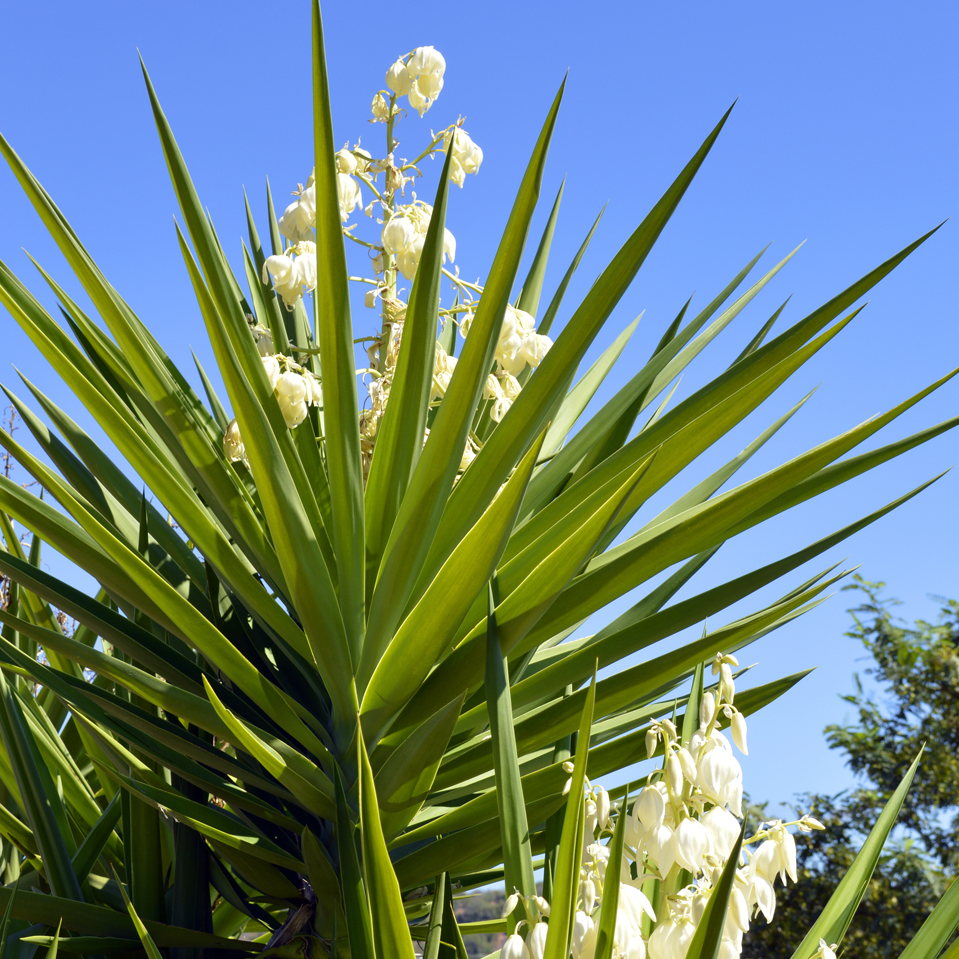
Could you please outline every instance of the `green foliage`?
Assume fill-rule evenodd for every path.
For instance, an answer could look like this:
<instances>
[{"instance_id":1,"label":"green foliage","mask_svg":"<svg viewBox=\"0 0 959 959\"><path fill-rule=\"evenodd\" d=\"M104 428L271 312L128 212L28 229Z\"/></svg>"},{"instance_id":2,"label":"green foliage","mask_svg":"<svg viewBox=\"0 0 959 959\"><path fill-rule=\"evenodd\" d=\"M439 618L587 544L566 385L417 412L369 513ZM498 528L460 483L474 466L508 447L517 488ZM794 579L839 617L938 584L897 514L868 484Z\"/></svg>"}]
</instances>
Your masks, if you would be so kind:
<instances>
[{"instance_id":1,"label":"green foliage","mask_svg":"<svg viewBox=\"0 0 959 959\"><path fill-rule=\"evenodd\" d=\"M799 882L780 891L774 923L758 923L750 934L757 955L785 959L792 954L791 941L804 934L824 906L837 881L851 866L863 835L863 824L872 822L897 785L904 767L924 747L921 768L901 808L896 836L882 856L845 939L851 952L870 959L894 959L906 948L946 890L953 887L957 866L957 797L959 793L959 717L954 706L959 699L959 603L944 599L937 623L919 620L909 624L892 615L898 601L883 596L884 584L857 578L848 588L863 593L863 602L852 610L853 626L846 636L862 644L872 661L865 672L880 689L879 695L867 692L857 676L857 692L842 698L856 707L859 720L846 726L831 725L825 729L829 744L843 753L864 784L838 796L808 795L801 797L801 808L823 822L826 830L809 834L798 848Z\"/></svg>"},{"instance_id":2,"label":"green foliage","mask_svg":"<svg viewBox=\"0 0 959 959\"><path fill-rule=\"evenodd\" d=\"M737 295L758 256L699 313L652 331L650 359L584 423L584 413L636 328L634 324L580 377L579 365L633 281L723 129L724 115L563 323L562 300L587 238L539 322L557 336L541 361L520 371L521 391L499 419L484 398L540 191L563 88L549 106L442 401L435 403L429 365L440 331L443 228L452 160L447 156L404 320L391 409L377 441L361 436L349 291L320 11L313 4L316 288L312 321L301 300L288 310L262 272L266 263L251 210L240 283L218 239L146 69L147 93L184 224L176 238L227 396L222 403L205 371L198 370L206 403L98 267L58 206L2 136L0 151L94 306L89 318L41 268L66 317L56 320L5 264L0 264L0 300L126 462L118 463L33 384L25 384L52 426L8 390L41 453L35 455L5 430L0 442L45 495L0 475L0 574L5 576L0 638L0 823L4 855L0 903L22 948L189 957L199 950L285 956L412 957L414 937L444 958L465 953L460 935L505 932L505 919L458 928L453 895L504 879L532 892L532 871L550 849L548 957L568 957L585 835L584 784L638 762L650 723L688 709L694 729L704 662L747 645L809 609L839 576L831 566L746 616L700 632L703 622L816 557L920 491L926 484L781 560L670 605L672 599L727 540L952 428L959 417L866 453L845 456L953 375L948 374L885 413L724 492L740 468L803 405L790 405L754 443L653 516L647 502L753 412L858 314L857 301L932 234L919 238L769 342L766 312L730 368L671 406L678 376L785 267L792 253ZM839 938L894 819L905 781L818 926ZM285 366L317 390L305 415L291 422L264 364L248 316L270 331ZM538 308L559 206L558 198L517 304ZM88 596L41 568L41 543L87 571L100 585ZM739 691L736 707L749 715L791 688L800 674ZM570 638L584 621L638 587L636 604L592 635ZM722 927L717 904L695 941L696 955L716 956ZM390 305L370 356L381 360L393 343ZM395 294L397 264L383 249L384 290ZM712 901L727 902L735 869L731 859ZM274 253L283 244L270 201L266 212Z\"/></svg>"}]
</instances>

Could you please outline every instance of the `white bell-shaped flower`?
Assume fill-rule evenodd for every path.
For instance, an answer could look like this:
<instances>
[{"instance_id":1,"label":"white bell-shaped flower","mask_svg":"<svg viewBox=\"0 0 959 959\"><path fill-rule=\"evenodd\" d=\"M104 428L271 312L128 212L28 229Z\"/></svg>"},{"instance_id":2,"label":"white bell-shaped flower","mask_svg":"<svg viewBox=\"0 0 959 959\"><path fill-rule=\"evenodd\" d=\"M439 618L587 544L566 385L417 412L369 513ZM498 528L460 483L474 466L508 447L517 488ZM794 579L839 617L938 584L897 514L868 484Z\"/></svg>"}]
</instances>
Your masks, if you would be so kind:
<instances>
[{"instance_id":1,"label":"white bell-shaped flower","mask_svg":"<svg viewBox=\"0 0 959 959\"><path fill-rule=\"evenodd\" d=\"M727 916L727 923L731 923L742 933L748 932L749 928L749 913L747 901L742 891L735 884L731 893Z\"/></svg>"},{"instance_id":2,"label":"white bell-shaped flower","mask_svg":"<svg viewBox=\"0 0 959 959\"><path fill-rule=\"evenodd\" d=\"M356 159L348 149L344 148L336 152L335 157L335 164L338 173L351 175L356 171L357 163Z\"/></svg>"},{"instance_id":3,"label":"white bell-shaped flower","mask_svg":"<svg viewBox=\"0 0 959 959\"><path fill-rule=\"evenodd\" d=\"M531 959L529 951L523 939L520 935L514 933L507 938L501 950L501 959Z\"/></svg>"},{"instance_id":4,"label":"white bell-shaped flower","mask_svg":"<svg viewBox=\"0 0 959 959\"><path fill-rule=\"evenodd\" d=\"M591 959L594 954L596 943L597 930L593 919L582 910L576 910L573 924L571 953L574 959Z\"/></svg>"},{"instance_id":5,"label":"white bell-shaped flower","mask_svg":"<svg viewBox=\"0 0 959 959\"><path fill-rule=\"evenodd\" d=\"M293 259L285 254L277 254L269 257L265 260L262 273L262 279L265 284L272 276L273 288L287 306L292 306L302 294L302 285Z\"/></svg>"},{"instance_id":6,"label":"white bell-shaped flower","mask_svg":"<svg viewBox=\"0 0 959 959\"><path fill-rule=\"evenodd\" d=\"M740 833L740 826L736 819L723 807L716 805L704 814L700 821L707 833L709 840L709 853L721 859L727 859L732 851Z\"/></svg>"},{"instance_id":7,"label":"white bell-shaped flower","mask_svg":"<svg viewBox=\"0 0 959 959\"><path fill-rule=\"evenodd\" d=\"M750 859L750 866L753 874L761 877L770 883L774 882L776 876L783 868L780 844L772 839L765 839Z\"/></svg>"},{"instance_id":8,"label":"white bell-shaped flower","mask_svg":"<svg viewBox=\"0 0 959 959\"><path fill-rule=\"evenodd\" d=\"M374 96L371 103L371 111L375 122L384 122L389 119L389 115L390 111L388 102L381 92L377 92Z\"/></svg>"},{"instance_id":9,"label":"white bell-shaped flower","mask_svg":"<svg viewBox=\"0 0 959 959\"><path fill-rule=\"evenodd\" d=\"M552 346L552 340L548 336L535 333L531 333L523 339L520 355L524 361L534 368L538 366Z\"/></svg>"},{"instance_id":10,"label":"white bell-shaped flower","mask_svg":"<svg viewBox=\"0 0 959 959\"><path fill-rule=\"evenodd\" d=\"M703 693L700 703L699 710L700 726L706 728L715 714L715 699L712 693L707 691Z\"/></svg>"},{"instance_id":11,"label":"white bell-shaped flower","mask_svg":"<svg viewBox=\"0 0 959 959\"><path fill-rule=\"evenodd\" d=\"M748 755L747 742L747 731L745 718L739 711L733 713L731 720L730 729L733 740L742 753Z\"/></svg>"},{"instance_id":12,"label":"white bell-shaped flower","mask_svg":"<svg viewBox=\"0 0 959 959\"><path fill-rule=\"evenodd\" d=\"M412 75L434 74L441 77L445 74L446 62L442 55L432 46L422 46L415 49L407 65L408 72Z\"/></svg>"},{"instance_id":13,"label":"white bell-shaped flower","mask_svg":"<svg viewBox=\"0 0 959 959\"><path fill-rule=\"evenodd\" d=\"M396 255L396 261L398 269L407 280L412 280L417 270L423 247L426 239L420 234L416 234L407 248Z\"/></svg>"},{"instance_id":14,"label":"white bell-shaped flower","mask_svg":"<svg viewBox=\"0 0 959 959\"><path fill-rule=\"evenodd\" d=\"M645 834L642 842L643 848L647 855L657 866L662 877L668 873L677 858L674 833L671 827L664 823L649 829Z\"/></svg>"},{"instance_id":15,"label":"white bell-shaped flower","mask_svg":"<svg viewBox=\"0 0 959 959\"><path fill-rule=\"evenodd\" d=\"M696 764L689 750L684 747L679 747L675 754L679 761L683 776L690 784L695 785L697 781L697 769Z\"/></svg>"},{"instance_id":16,"label":"white bell-shaped flower","mask_svg":"<svg viewBox=\"0 0 959 959\"><path fill-rule=\"evenodd\" d=\"M386 251L395 255L406 250L416 235L416 231L412 221L405 217L392 217L383 227L381 233L381 242Z\"/></svg>"},{"instance_id":17,"label":"white bell-shaped flower","mask_svg":"<svg viewBox=\"0 0 959 959\"><path fill-rule=\"evenodd\" d=\"M764 916L767 922L771 922L775 913L776 897L772 883L760 875L754 875L750 884L747 901L750 906L755 906L760 913Z\"/></svg>"},{"instance_id":18,"label":"white bell-shaped flower","mask_svg":"<svg viewBox=\"0 0 959 959\"><path fill-rule=\"evenodd\" d=\"M312 238L312 230L315 224L316 211L315 200L315 187L311 185L302 190L297 197L285 210L278 222L278 227L282 235L294 242L304 239Z\"/></svg>"},{"instance_id":19,"label":"white bell-shaped flower","mask_svg":"<svg viewBox=\"0 0 959 959\"><path fill-rule=\"evenodd\" d=\"M294 265L297 282L301 286L311 291L316 288L317 276L317 265L315 252L304 250L295 258ZM312 242L309 246L313 247Z\"/></svg>"},{"instance_id":20,"label":"white bell-shaped flower","mask_svg":"<svg viewBox=\"0 0 959 959\"><path fill-rule=\"evenodd\" d=\"M588 915L592 913L596 900L596 888L595 884L591 878L588 877L580 882L578 897L584 912Z\"/></svg>"},{"instance_id":21,"label":"white bell-shaped flower","mask_svg":"<svg viewBox=\"0 0 959 959\"><path fill-rule=\"evenodd\" d=\"M412 86L412 82L410 74L407 70L406 65L402 59L399 59L393 63L386 73L385 81L388 87L391 91L399 96L405 95L409 93Z\"/></svg>"},{"instance_id":22,"label":"white bell-shaped flower","mask_svg":"<svg viewBox=\"0 0 959 959\"><path fill-rule=\"evenodd\" d=\"M429 108L432 102L429 97L422 92L418 82L414 82L409 92L408 96L410 104L419 114L422 117Z\"/></svg>"},{"instance_id":23,"label":"white bell-shaped flower","mask_svg":"<svg viewBox=\"0 0 959 959\"><path fill-rule=\"evenodd\" d=\"M656 922L656 914L647 896L639 889L631 885L621 884L619 892L618 912L625 914L633 926L638 930L642 929L641 921L644 914L652 921Z\"/></svg>"},{"instance_id":24,"label":"white bell-shaped flower","mask_svg":"<svg viewBox=\"0 0 959 959\"><path fill-rule=\"evenodd\" d=\"M701 822L688 817L680 822L674 832L676 851L676 860L685 868L694 874L700 870L709 847L709 836Z\"/></svg>"},{"instance_id":25,"label":"white bell-shaped flower","mask_svg":"<svg viewBox=\"0 0 959 959\"><path fill-rule=\"evenodd\" d=\"M277 381L274 391L286 424L288 428L293 428L300 424L307 415L307 384L300 374L289 371L282 374Z\"/></svg>"},{"instance_id":26,"label":"white bell-shaped flower","mask_svg":"<svg viewBox=\"0 0 959 959\"><path fill-rule=\"evenodd\" d=\"M531 929L527 937L526 943L531 959L543 959L545 948L545 944L548 932L548 927L546 923L538 922Z\"/></svg>"},{"instance_id":27,"label":"white bell-shaped flower","mask_svg":"<svg viewBox=\"0 0 959 959\"><path fill-rule=\"evenodd\" d=\"M337 188L341 221L345 222L356 207L362 205L362 196L358 184L352 177L345 173L337 173Z\"/></svg>"},{"instance_id":28,"label":"white bell-shaped flower","mask_svg":"<svg viewBox=\"0 0 959 959\"><path fill-rule=\"evenodd\" d=\"M457 362L456 358L449 356L442 347L437 346L435 356L431 400L444 397Z\"/></svg>"},{"instance_id":29,"label":"white bell-shaped flower","mask_svg":"<svg viewBox=\"0 0 959 959\"><path fill-rule=\"evenodd\" d=\"M235 417L228 425L224 433L223 442L224 453L229 462L247 462L246 450L240 433L239 426Z\"/></svg>"},{"instance_id":30,"label":"white bell-shaped flower","mask_svg":"<svg viewBox=\"0 0 959 959\"><path fill-rule=\"evenodd\" d=\"M458 186L462 187L466 175L478 173L483 157L482 151L462 128L455 127L445 133L443 151L448 152L452 149L451 174L451 179Z\"/></svg>"},{"instance_id":31,"label":"white bell-shaped flower","mask_svg":"<svg viewBox=\"0 0 959 959\"><path fill-rule=\"evenodd\" d=\"M655 786L648 785L640 791L634 804L634 812L645 829L650 829L663 823L665 814L665 801L661 793Z\"/></svg>"},{"instance_id":32,"label":"white bell-shaped flower","mask_svg":"<svg viewBox=\"0 0 959 959\"><path fill-rule=\"evenodd\" d=\"M280 365L275 355L261 357L264 369L270 383L271 388L275 388L277 382L281 374Z\"/></svg>"}]
</instances>

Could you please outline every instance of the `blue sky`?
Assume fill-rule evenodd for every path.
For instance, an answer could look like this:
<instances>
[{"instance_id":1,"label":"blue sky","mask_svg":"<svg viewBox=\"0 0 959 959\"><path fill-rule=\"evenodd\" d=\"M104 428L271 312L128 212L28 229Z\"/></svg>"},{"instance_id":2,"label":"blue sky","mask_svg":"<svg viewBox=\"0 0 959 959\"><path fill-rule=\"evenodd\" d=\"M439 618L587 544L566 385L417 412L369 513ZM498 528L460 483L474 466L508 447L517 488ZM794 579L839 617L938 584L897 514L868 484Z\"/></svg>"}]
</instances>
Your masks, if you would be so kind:
<instances>
[{"instance_id":1,"label":"blue sky","mask_svg":"<svg viewBox=\"0 0 959 959\"><path fill-rule=\"evenodd\" d=\"M593 357L642 310L646 313L622 360L624 377L643 361L686 298L703 305L767 242L767 269L805 239L806 245L763 294L687 372L677 396L687 395L730 362L774 309L791 294L780 328L800 318L907 243L957 212L957 9L951 4L829 3L783 4L497 3L327 4L325 14L337 141L357 140L379 156L383 128L368 125L370 100L392 59L420 44L434 44L447 58L446 88L429 114L400 124L401 155L414 155L427 134L466 115L466 128L486 153L482 171L451 197L448 225L458 240L457 261L467 279L484 276L548 103L569 68L569 79L533 232L537 235L563 175L568 181L545 292L551 292L594 217L608 203L600 228L567 298L561 321L734 99L740 98L719 141L643 269L591 351ZM191 368L190 347L213 365L174 241L175 206L139 72L137 49L143 54L199 190L238 269L245 185L264 233L264 178L269 175L278 206L311 169L309 4L174 3L19 4L6 12L7 49L0 65L0 129L53 195L103 269L184 369ZM959 364L955 281L959 231L950 222L875 290L861 316L671 490L676 496L734 454L814 386L814 398L746 468L752 476L895 404ZM822 742L822 726L843 719L859 651L847 638L846 593L764 640L744 656L759 682L814 665L817 672L751 723L746 787L758 799L781 800L801 790L837 791L850 783L849 773ZM809 568L808 575L843 557L906 601L903 616L935 616L932 594L957 595L957 475L950 473L918 498ZM903 493L956 463L957 437L950 433L850 484L727 544L696 581L700 590L799 548ZM52 308L19 247L25 247L73 291L60 257L8 171L0 169L0 254ZM0 380L21 393L12 363L62 401L69 395L8 316L0 317L4 357ZM950 382L866 445L887 442L959 413L959 382ZM358 336L372 332L374 317L358 300L353 318ZM762 597L772 599L805 577L803 571ZM434 191L437 168L428 169L421 197Z\"/></svg>"}]
</instances>

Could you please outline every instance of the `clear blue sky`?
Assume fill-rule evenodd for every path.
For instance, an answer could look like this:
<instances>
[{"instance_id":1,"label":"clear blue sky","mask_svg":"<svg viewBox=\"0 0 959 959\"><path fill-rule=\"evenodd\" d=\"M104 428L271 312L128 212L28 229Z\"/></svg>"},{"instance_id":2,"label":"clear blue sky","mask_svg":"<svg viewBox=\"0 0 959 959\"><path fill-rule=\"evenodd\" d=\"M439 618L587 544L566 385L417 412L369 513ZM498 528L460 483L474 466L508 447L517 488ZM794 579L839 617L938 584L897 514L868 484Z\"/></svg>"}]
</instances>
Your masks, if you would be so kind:
<instances>
[{"instance_id":1,"label":"clear blue sky","mask_svg":"<svg viewBox=\"0 0 959 959\"><path fill-rule=\"evenodd\" d=\"M446 88L425 120L410 119L398 131L411 156L426 132L466 115L466 127L486 153L482 171L452 197L449 217L464 277L484 275L541 120L567 68L570 79L551 153L536 232L564 173L567 189L546 289L550 293L593 218L607 201L607 213L566 303L572 306L734 99L741 98L714 151L591 355L643 309L646 314L623 360L624 374L644 359L688 295L703 305L758 249L770 242L769 266L804 239L806 246L761 297L685 375L682 396L727 364L780 302L794 294L780 323L792 323L914 238L959 210L956 171L959 14L953 4L831 3L496 3L328 3L325 12L338 142L361 135L376 155L383 128L367 125L369 102L393 58L420 44L434 44L447 58ZM53 195L105 272L186 370L191 348L211 360L173 238L174 205L135 53L141 50L200 192L237 267L245 184L264 232L263 179L269 174L278 204L311 167L309 4L171 3L18 4L5 11L5 52L0 64L0 128ZM751 476L894 404L959 363L955 282L959 227L951 222L875 290L861 317L681 482L685 489L737 451L816 384L822 384L806 407L748 467ZM859 651L845 638L847 596L839 595L746 653L759 682L811 665L820 668L791 694L752 722L746 788L758 799L782 800L801 790L839 790L851 781L839 758L823 745L822 726L843 719ZM834 552L906 600L905 616L933 616L937 607L927 594L959 595L956 557L958 476L952 472L919 498ZM951 434L724 547L698 581L702 588L791 551L884 503L956 462L957 436ZM40 292L21 245L65 281L65 266L7 170L0 170L0 256ZM62 402L68 394L8 317L0 317L6 382L18 389L13 362ZM959 384L952 382L882 433L873 444L915 431L959 412ZM370 332L374 315L356 304L357 336ZM804 576L797 574L765 597L778 595ZM421 193L432 194L437 168Z\"/></svg>"}]
</instances>

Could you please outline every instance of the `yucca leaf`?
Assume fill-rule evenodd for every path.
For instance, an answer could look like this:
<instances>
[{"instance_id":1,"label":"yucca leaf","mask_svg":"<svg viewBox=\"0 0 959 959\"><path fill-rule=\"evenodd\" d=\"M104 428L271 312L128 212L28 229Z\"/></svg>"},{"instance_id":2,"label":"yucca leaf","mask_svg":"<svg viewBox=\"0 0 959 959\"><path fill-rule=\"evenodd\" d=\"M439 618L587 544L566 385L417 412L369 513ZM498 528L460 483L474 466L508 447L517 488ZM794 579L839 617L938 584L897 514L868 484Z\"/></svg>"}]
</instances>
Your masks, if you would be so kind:
<instances>
[{"instance_id":1,"label":"yucca leaf","mask_svg":"<svg viewBox=\"0 0 959 959\"><path fill-rule=\"evenodd\" d=\"M728 115L728 111L673 184L640 225L599 278L475 460L481 466L466 474L451 494L429 568L435 569L443 560L464 530L471 525L542 427L553 406L561 397L570 376L598 332L632 281L716 139Z\"/></svg>"},{"instance_id":2,"label":"yucca leaf","mask_svg":"<svg viewBox=\"0 0 959 959\"><path fill-rule=\"evenodd\" d=\"M406 920L401 892L387 848L379 817L378 804L373 775L366 750L363 732L359 730L357 741L359 776L359 802L364 874L373 922L373 940L377 955L413 959L414 954Z\"/></svg>"},{"instance_id":3,"label":"yucca leaf","mask_svg":"<svg viewBox=\"0 0 959 959\"><path fill-rule=\"evenodd\" d=\"M565 185L565 176L561 183L536 250L528 273L516 301L517 308L526 312L535 317L537 312L554 232Z\"/></svg>"},{"instance_id":4,"label":"yucca leaf","mask_svg":"<svg viewBox=\"0 0 959 959\"><path fill-rule=\"evenodd\" d=\"M959 925L959 885L954 880L923 924L900 955L898 959L935 959L951 938ZM951 959L950 953L956 953L958 947L954 943L952 948L942 958Z\"/></svg>"},{"instance_id":5,"label":"yucca leaf","mask_svg":"<svg viewBox=\"0 0 959 959\"><path fill-rule=\"evenodd\" d=\"M521 184L460 357L423 452L417 464L386 547L371 604L366 643L371 650L384 647L383 637L393 634L439 527L445 504L459 468L472 418L493 360L494 351L541 184L544 166L563 90L562 86L550 109ZM464 529L474 525L482 510L476 511ZM364 661L361 673L371 675L370 664ZM435 572L443 563L432 564Z\"/></svg>"},{"instance_id":6,"label":"yucca leaf","mask_svg":"<svg viewBox=\"0 0 959 959\"><path fill-rule=\"evenodd\" d=\"M150 959L163 959L162 955L143 922L140 918L124 886L114 872L114 878L120 887L127 910L142 946Z\"/></svg>"},{"instance_id":7,"label":"yucca leaf","mask_svg":"<svg viewBox=\"0 0 959 959\"><path fill-rule=\"evenodd\" d=\"M626 328L600 356L569 392L564 399L551 423L544 442L541 457L551 456L557 451L599 388L622 353L639 323L639 318Z\"/></svg>"},{"instance_id":8,"label":"yucca leaf","mask_svg":"<svg viewBox=\"0 0 959 959\"><path fill-rule=\"evenodd\" d=\"M290 355L288 334L283 318L283 309L269 279L265 283L263 277L266 257L263 252L245 189L244 199L250 245L256 282L259 286L261 298L266 310L268 322L266 324L272 335L275 352ZM281 251L274 249L274 254Z\"/></svg>"},{"instance_id":9,"label":"yucca leaf","mask_svg":"<svg viewBox=\"0 0 959 959\"><path fill-rule=\"evenodd\" d=\"M277 542L280 561L290 582L290 597L300 616L309 645L309 655L317 664L334 704L336 722L348 729L356 704L351 657L345 627L328 568L319 549L316 530L323 526L320 513L285 425L277 432L282 418L258 356L254 378L238 367L227 331L181 238L181 250L191 276L234 408L240 420L253 471L273 538ZM297 481L289 469L299 467ZM313 517L308 509L312 500ZM270 418L280 418L275 425Z\"/></svg>"},{"instance_id":10,"label":"yucca leaf","mask_svg":"<svg viewBox=\"0 0 959 959\"><path fill-rule=\"evenodd\" d=\"M293 750L280 754L223 705L209 681L204 676L204 684L209 700L231 737L248 752L275 778L310 808L322 811L332 817L333 805L332 784L323 772L305 756Z\"/></svg>"},{"instance_id":11,"label":"yucca leaf","mask_svg":"<svg viewBox=\"0 0 959 959\"><path fill-rule=\"evenodd\" d=\"M614 880L604 887L596 939L595 959L612 959L617 914L620 890L620 882ZM616 824L609 846L609 862L613 864L622 863L626 828L629 785L627 784L625 793L621 802Z\"/></svg>"},{"instance_id":12,"label":"yucca leaf","mask_svg":"<svg viewBox=\"0 0 959 959\"><path fill-rule=\"evenodd\" d=\"M26 817L41 854L47 879L55 896L83 902L80 886L71 861L72 855L76 850L68 824L66 813L44 762L26 724L18 699L0 669L0 733L6 754L11 764ZM67 845L68 838L73 849Z\"/></svg>"},{"instance_id":13,"label":"yucca leaf","mask_svg":"<svg viewBox=\"0 0 959 959\"><path fill-rule=\"evenodd\" d=\"M448 873L442 873L436 877L423 954L423 959L439 959L442 948L444 954L444 959L449 959L449 946L443 947L443 930L445 918L445 908L448 888L450 884L450 878Z\"/></svg>"},{"instance_id":14,"label":"yucca leaf","mask_svg":"<svg viewBox=\"0 0 959 959\"><path fill-rule=\"evenodd\" d=\"M505 547L529 481L543 436L511 476L502 492L450 556L425 594L402 623L378 663L364 695L361 713L367 734L377 739L389 722L412 698L428 675L431 667L444 654L475 597L492 573ZM419 695L417 701L427 716L430 704L445 699Z\"/></svg>"},{"instance_id":15,"label":"yucca leaf","mask_svg":"<svg viewBox=\"0 0 959 959\"><path fill-rule=\"evenodd\" d=\"M589 744L589 733L592 723L596 689L596 672L587 691L580 721L573 769L567 794L566 809L553 886L553 894L550 903L550 924L544 951L544 959L564 959L568 955L575 900L578 890L582 843L576 841L585 814L583 793Z\"/></svg>"},{"instance_id":16,"label":"yucca leaf","mask_svg":"<svg viewBox=\"0 0 959 959\"><path fill-rule=\"evenodd\" d=\"M491 580L488 587L488 606L485 685L488 707L489 724L504 861L504 878L507 895L517 892L525 896L534 895L536 891L531 858L529 832L513 727L513 713L510 697L510 680L506 659L503 654L496 622L495 580ZM517 920L516 911L508 919L508 931L513 933Z\"/></svg>"},{"instance_id":17,"label":"yucca leaf","mask_svg":"<svg viewBox=\"0 0 959 959\"><path fill-rule=\"evenodd\" d=\"M326 454L333 505L333 541L339 569L340 602L353 663L360 661L365 612L364 511L356 377L346 262L334 158L335 150L321 16L318 0L313 1L313 107L317 256L317 272L324 278L314 293L314 324L323 359L322 381Z\"/></svg>"},{"instance_id":18,"label":"yucca leaf","mask_svg":"<svg viewBox=\"0 0 959 959\"><path fill-rule=\"evenodd\" d=\"M429 794L441 759L446 749L463 702L465 691L437 711L401 742L376 771L375 783L379 804L381 822L385 837L391 838L407 826ZM378 757L375 751L371 759L375 761Z\"/></svg>"},{"instance_id":19,"label":"yucca leaf","mask_svg":"<svg viewBox=\"0 0 959 959\"><path fill-rule=\"evenodd\" d=\"M815 922L793 954L793 959L807 959L819 950L819 940L823 939L830 945L841 942L851 922L873 873L888 835L894 824L913 779L922 754L921 750L897 788L884 806L883 810L852 863Z\"/></svg>"},{"instance_id":20,"label":"yucca leaf","mask_svg":"<svg viewBox=\"0 0 959 959\"><path fill-rule=\"evenodd\" d=\"M422 451L436 355L437 321L444 254L444 237L449 186L449 170L454 155L451 149L447 154L440 177L429 225L407 308L400 351L390 390L390 401L377 432L376 444L366 489L367 581L372 591L382 554L414 468ZM373 662L385 647L366 651L364 662Z\"/></svg>"},{"instance_id":21,"label":"yucca leaf","mask_svg":"<svg viewBox=\"0 0 959 959\"><path fill-rule=\"evenodd\" d=\"M84 882L106 847L120 818L121 813L119 792L113 797L94 826L86 835L78 848L73 860L74 871L80 884Z\"/></svg>"},{"instance_id":22,"label":"yucca leaf","mask_svg":"<svg viewBox=\"0 0 959 959\"><path fill-rule=\"evenodd\" d=\"M497 610L497 620L504 654L508 654L550 606L589 555L646 469L646 464L642 464L613 494L564 539L558 540L548 554L501 603ZM452 681L472 687L482 680L485 658L485 623L479 623L457 647L430 675L422 687L421 697L412 702L402 718L404 725L419 713L423 692L427 699ZM527 456L536 455L535 447Z\"/></svg>"},{"instance_id":23,"label":"yucca leaf","mask_svg":"<svg viewBox=\"0 0 959 959\"><path fill-rule=\"evenodd\" d=\"M301 851L305 862L310 883L316 895L317 916L315 920L318 932L328 938L333 929L337 911L342 909L342 905L338 875L324 847L308 827L304 827L301 833Z\"/></svg>"},{"instance_id":24,"label":"yucca leaf","mask_svg":"<svg viewBox=\"0 0 959 959\"><path fill-rule=\"evenodd\" d=\"M358 959L375 959L374 943L370 908L365 890L354 838L354 833L344 787L339 767L335 766L334 774L336 813L335 828L340 868L340 880L349 939L350 954Z\"/></svg>"},{"instance_id":25,"label":"yucca leaf","mask_svg":"<svg viewBox=\"0 0 959 959\"><path fill-rule=\"evenodd\" d=\"M198 357L193 352L193 358L211 409L214 418L218 426L222 431L226 430L229 423L229 418L209 378Z\"/></svg>"},{"instance_id":26,"label":"yucca leaf","mask_svg":"<svg viewBox=\"0 0 959 959\"><path fill-rule=\"evenodd\" d=\"M544 314L537 327L537 333L544 335L550 333L552 325L564 298L570 282L583 257L605 211L604 205L577 251L558 286Z\"/></svg>"},{"instance_id":27,"label":"yucca leaf","mask_svg":"<svg viewBox=\"0 0 959 959\"><path fill-rule=\"evenodd\" d=\"M736 878L736 871L740 864L742 846L745 830L744 822L737 840L727 859L717 883L713 886L701 918L687 950L688 959L717 959L727 918L728 905Z\"/></svg>"}]
</instances>

